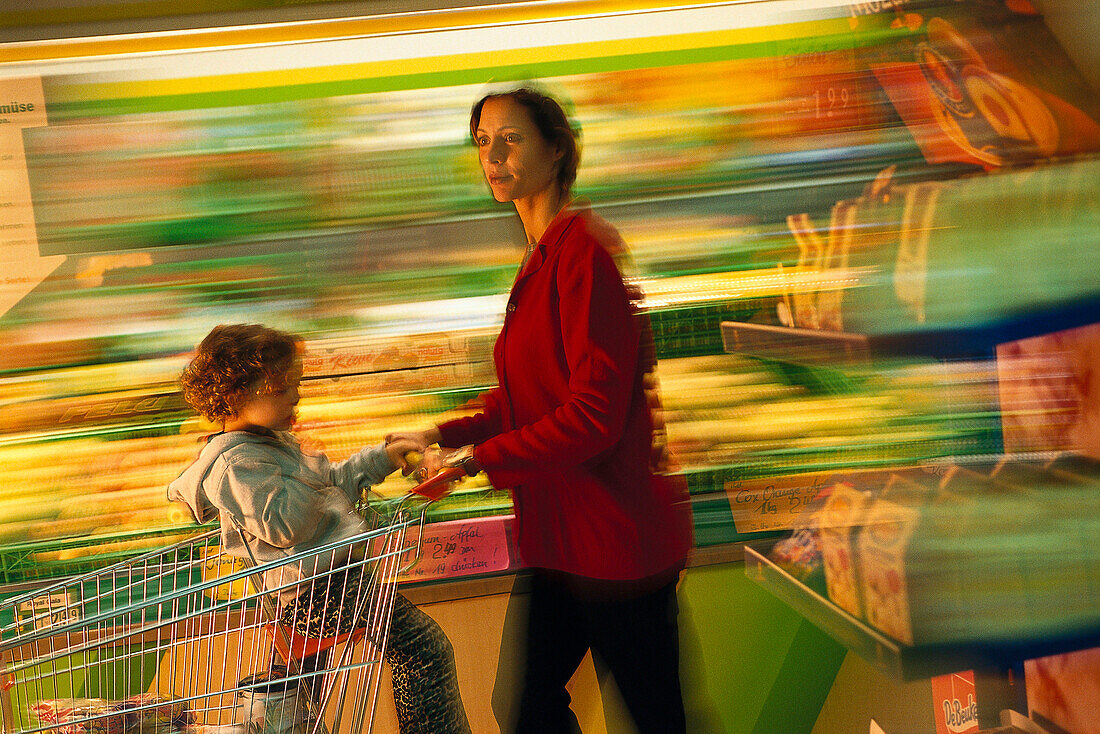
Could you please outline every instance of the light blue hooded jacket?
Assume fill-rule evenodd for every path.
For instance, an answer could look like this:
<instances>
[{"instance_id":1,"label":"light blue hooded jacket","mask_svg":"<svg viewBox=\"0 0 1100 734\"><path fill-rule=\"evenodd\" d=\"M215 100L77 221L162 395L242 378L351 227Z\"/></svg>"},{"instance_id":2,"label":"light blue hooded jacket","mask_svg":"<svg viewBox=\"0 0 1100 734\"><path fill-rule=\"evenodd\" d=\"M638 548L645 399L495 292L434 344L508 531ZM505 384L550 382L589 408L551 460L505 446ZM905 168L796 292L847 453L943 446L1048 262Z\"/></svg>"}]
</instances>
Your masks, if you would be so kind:
<instances>
[{"instance_id":1,"label":"light blue hooded jacket","mask_svg":"<svg viewBox=\"0 0 1100 734\"><path fill-rule=\"evenodd\" d=\"M369 528L354 509L362 491L377 483L396 469L381 444L363 449L342 462L332 463L325 455L304 453L295 437L287 432L254 433L246 431L232 431L213 436L196 459L168 488L168 500L186 503L195 521L202 524L220 516L222 549L228 554L248 560L249 552L261 563L287 557L364 532ZM329 551L265 573L267 591L279 590L280 603L288 603L302 591L294 582L347 563L351 555L351 548Z\"/></svg>"}]
</instances>

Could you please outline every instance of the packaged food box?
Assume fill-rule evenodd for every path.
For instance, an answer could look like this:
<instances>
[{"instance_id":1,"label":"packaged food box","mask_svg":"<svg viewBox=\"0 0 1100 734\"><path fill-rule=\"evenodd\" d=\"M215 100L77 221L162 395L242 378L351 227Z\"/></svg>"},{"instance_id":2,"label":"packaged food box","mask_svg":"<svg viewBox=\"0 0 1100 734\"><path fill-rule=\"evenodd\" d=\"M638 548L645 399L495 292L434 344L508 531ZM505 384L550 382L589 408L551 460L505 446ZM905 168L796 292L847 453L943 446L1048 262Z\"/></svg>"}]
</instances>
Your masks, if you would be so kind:
<instances>
[{"instance_id":1,"label":"packaged food box","mask_svg":"<svg viewBox=\"0 0 1100 734\"><path fill-rule=\"evenodd\" d=\"M194 714L183 701L165 698L153 693L142 693L128 698L113 705L113 709L124 713L128 731L138 731L144 734L153 734L159 732L169 732L195 724Z\"/></svg>"},{"instance_id":2,"label":"packaged food box","mask_svg":"<svg viewBox=\"0 0 1100 734\"><path fill-rule=\"evenodd\" d=\"M1043 465L1007 457L991 472L991 482L1005 492L1001 500L1007 508L999 514L1009 516L1009 521L998 518L998 525L1006 534L1010 533L1015 547L1027 550L1015 555L1021 581L1020 599L1026 612L1022 617L1052 633L1061 633L1058 625L1095 624L1095 610L1100 607L1100 545L1095 541L1100 535L1100 505L1097 501L1098 483L1087 478L1088 459L1084 457L1064 458L1062 463Z\"/></svg>"},{"instance_id":3,"label":"packaged food box","mask_svg":"<svg viewBox=\"0 0 1100 734\"><path fill-rule=\"evenodd\" d=\"M1037 516L1026 508L1038 508L1041 496L1022 484L1009 484L965 467L956 467L945 476L941 485L946 495L957 499L961 503L958 517L940 533L938 552L949 562L970 571L969 591L980 603L974 601L971 616L975 623L987 623L986 630L994 630L999 620L1021 617L1021 602L1027 598L1027 568L1037 560L1029 553L1027 539L1042 529L1034 524Z\"/></svg>"},{"instance_id":4,"label":"packaged food box","mask_svg":"<svg viewBox=\"0 0 1100 734\"><path fill-rule=\"evenodd\" d=\"M865 607L865 617L869 623L897 639L911 644L913 637L908 585L909 570L907 552L913 535L920 525L924 508L930 505L937 491L935 483L930 477L910 472L890 474L879 493L871 497L865 516L863 526L857 540L857 554L861 597Z\"/></svg>"},{"instance_id":5,"label":"packaged food box","mask_svg":"<svg viewBox=\"0 0 1100 734\"><path fill-rule=\"evenodd\" d=\"M870 493L856 489L851 483L839 482L833 486L820 516L819 529L822 559L828 596L835 604L856 617L863 617L863 608L860 597L859 573L856 564L856 542L870 498Z\"/></svg>"},{"instance_id":6,"label":"packaged food box","mask_svg":"<svg viewBox=\"0 0 1100 734\"><path fill-rule=\"evenodd\" d=\"M827 595L820 538L820 516L831 493L832 484L820 490L795 521L790 534L776 543L769 553L769 559L796 579L818 594Z\"/></svg>"},{"instance_id":7,"label":"packaged food box","mask_svg":"<svg viewBox=\"0 0 1100 734\"><path fill-rule=\"evenodd\" d=\"M1033 490L1030 479L1046 479L1027 470L1000 470L997 477L984 476L966 467L950 467L933 493L900 477L892 479L866 510L863 528L856 537L856 559L865 618L872 625L905 644L939 644L975 640L1009 640L1055 634L1095 624L1095 611L1100 600L1100 552L1095 541L1099 520L1079 489L1046 482L1047 490Z\"/></svg>"},{"instance_id":8,"label":"packaged food box","mask_svg":"<svg viewBox=\"0 0 1100 734\"><path fill-rule=\"evenodd\" d=\"M1057 475L1064 476L1073 480L1095 484L1100 484L1100 460L1075 453L1067 452L1057 456L1046 464L1045 469Z\"/></svg>"},{"instance_id":9,"label":"packaged food box","mask_svg":"<svg viewBox=\"0 0 1100 734\"><path fill-rule=\"evenodd\" d=\"M931 501L938 491L936 484L923 476L911 473L906 474L892 473L886 478L882 490L875 499L880 499L889 501L909 507L919 507Z\"/></svg>"},{"instance_id":10,"label":"packaged food box","mask_svg":"<svg viewBox=\"0 0 1100 734\"><path fill-rule=\"evenodd\" d=\"M1045 470L1037 465L1005 458L998 462L990 472L989 477L995 485L1005 491L1011 491L1027 493L1038 493L1043 492L1046 487L1065 486L1074 483L1070 479ZM1032 497L1037 500L1043 497L1039 494L1033 494Z\"/></svg>"},{"instance_id":11,"label":"packaged food box","mask_svg":"<svg viewBox=\"0 0 1100 734\"><path fill-rule=\"evenodd\" d=\"M860 589L866 612L866 620L876 628L907 644L913 644L914 640L909 585L908 553L913 535L921 521L920 509L879 498L872 502L867 512L865 525L857 540L860 575Z\"/></svg>"},{"instance_id":12,"label":"packaged food box","mask_svg":"<svg viewBox=\"0 0 1100 734\"><path fill-rule=\"evenodd\" d=\"M121 714L112 712L109 704L105 699L91 698L70 698L66 699L45 699L32 703L28 708L44 726L57 725L57 730L63 734L123 734L125 727L125 717Z\"/></svg>"}]
</instances>

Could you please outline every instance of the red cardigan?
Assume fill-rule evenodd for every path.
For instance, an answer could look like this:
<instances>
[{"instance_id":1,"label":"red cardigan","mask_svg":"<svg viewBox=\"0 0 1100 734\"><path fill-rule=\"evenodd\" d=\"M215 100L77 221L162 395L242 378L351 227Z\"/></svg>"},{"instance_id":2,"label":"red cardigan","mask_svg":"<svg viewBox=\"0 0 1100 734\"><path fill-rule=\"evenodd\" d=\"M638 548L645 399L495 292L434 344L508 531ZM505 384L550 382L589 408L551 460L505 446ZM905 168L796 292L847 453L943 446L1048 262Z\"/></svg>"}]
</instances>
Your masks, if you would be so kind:
<instances>
[{"instance_id":1,"label":"red cardigan","mask_svg":"<svg viewBox=\"0 0 1100 734\"><path fill-rule=\"evenodd\" d=\"M651 364L639 356L643 319L635 314L612 253L622 252L622 239L610 225L586 209L564 211L551 223L514 284L494 351L498 387L484 394L484 412L439 425L443 446L477 445L473 453L495 487L512 489L515 509L514 535L521 559L528 566L552 569L597 579L640 579L681 569L691 544L691 521L686 486L681 477L658 475L651 469L652 421L641 378Z\"/></svg>"}]
</instances>

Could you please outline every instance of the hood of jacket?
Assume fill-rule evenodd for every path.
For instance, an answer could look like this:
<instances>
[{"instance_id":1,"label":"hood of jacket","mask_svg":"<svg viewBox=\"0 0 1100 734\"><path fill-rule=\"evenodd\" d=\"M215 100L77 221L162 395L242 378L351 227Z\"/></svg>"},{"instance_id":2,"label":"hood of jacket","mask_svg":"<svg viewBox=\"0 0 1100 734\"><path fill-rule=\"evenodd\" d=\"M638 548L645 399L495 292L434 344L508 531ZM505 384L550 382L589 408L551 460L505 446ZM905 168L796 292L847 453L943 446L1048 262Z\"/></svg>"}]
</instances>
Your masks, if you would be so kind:
<instances>
[{"instance_id":1,"label":"hood of jacket","mask_svg":"<svg viewBox=\"0 0 1100 734\"><path fill-rule=\"evenodd\" d=\"M215 462L227 450L238 445L264 439L264 437L242 431L234 431L214 435L203 448L196 460L175 479L169 484L167 494L170 501L182 502L188 507L195 522L202 525L215 519L219 513L218 508L211 503L205 492L203 484Z\"/></svg>"},{"instance_id":2,"label":"hood of jacket","mask_svg":"<svg viewBox=\"0 0 1100 734\"><path fill-rule=\"evenodd\" d=\"M216 434L206 444L196 459L168 488L168 499L186 504L196 522L205 523L221 516L221 548L224 553L254 563L290 559L285 565L265 570L263 584L265 591L276 593L283 604L290 603L305 587L299 581L324 575L348 563L353 550L351 545L310 553L313 548L359 534L367 529L344 491L328 482L328 461L301 456L295 437L284 433L266 435L239 431ZM225 482L227 462L255 456L265 457L286 472L287 479L300 485L298 497L305 500L292 506L295 511L288 515L278 512L268 513L271 485L257 486L246 483Z\"/></svg>"}]
</instances>

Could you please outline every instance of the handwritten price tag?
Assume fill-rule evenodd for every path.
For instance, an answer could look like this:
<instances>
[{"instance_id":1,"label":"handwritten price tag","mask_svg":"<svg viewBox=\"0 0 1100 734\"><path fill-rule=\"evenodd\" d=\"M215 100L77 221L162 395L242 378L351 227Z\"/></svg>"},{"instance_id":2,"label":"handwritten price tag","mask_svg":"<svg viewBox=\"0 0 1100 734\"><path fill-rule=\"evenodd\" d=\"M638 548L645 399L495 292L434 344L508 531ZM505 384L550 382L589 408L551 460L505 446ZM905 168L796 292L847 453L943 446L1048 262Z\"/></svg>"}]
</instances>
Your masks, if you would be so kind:
<instances>
[{"instance_id":1,"label":"handwritten price tag","mask_svg":"<svg viewBox=\"0 0 1100 734\"><path fill-rule=\"evenodd\" d=\"M827 483L831 475L824 473L785 476L758 480L743 480L727 482L725 486L736 530L740 533L788 529L801 512Z\"/></svg>"},{"instance_id":2,"label":"handwritten price tag","mask_svg":"<svg viewBox=\"0 0 1100 734\"><path fill-rule=\"evenodd\" d=\"M44 596L35 597L30 601L21 603L18 608L20 617L22 621L32 621L36 631L81 620L81 610L79 606L73 604L67 592L51 592Z\"/></svg>"},{"instance_id":3,"label":"handwritten price tag","mask_svg":"<svg viewBox=\"0 0 1100 734\"><path fill-rule=\"evenodd\" d=\"M400 581L414 581L461 576L507 570L511 562L508 548L504 516L468 519L429 524L424 527L419 563L400 577Z\"/></svg>"}]
</instances>

